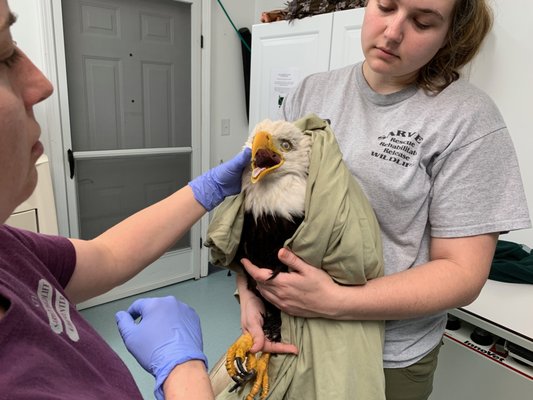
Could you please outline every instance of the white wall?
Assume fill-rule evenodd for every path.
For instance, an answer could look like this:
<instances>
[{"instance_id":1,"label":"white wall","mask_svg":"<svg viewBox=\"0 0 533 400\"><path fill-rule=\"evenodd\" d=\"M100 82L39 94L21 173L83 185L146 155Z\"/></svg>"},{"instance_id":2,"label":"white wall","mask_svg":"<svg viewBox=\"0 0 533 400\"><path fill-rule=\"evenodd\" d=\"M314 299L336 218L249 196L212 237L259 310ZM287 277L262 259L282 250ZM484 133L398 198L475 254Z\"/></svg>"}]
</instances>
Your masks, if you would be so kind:
<instances>
[{"instance_id":1,"label":"white wall","mask_svg":"<svg viewBox=\"0 0 533 400\"><path fill-rule=\"evenodd\" d=\"M495 24L481 52L473 64L470 76L470 80L489 94L493 98L503 115L513 139L518 156L530 212L530 217L533 218L533 78L531 71L533 63L533 25L530 20L533 15L533 2L529 0L494 0ZM529 229L504 235L500 239L518 242L533 247L533 231Z\"/></svg>"},{"instance_id":2,"label":"white wall","mask_svg":"<svg viewBox=\"0 0 533 400\"><path fill-rule=\"evenodd\" d=\"M211 5L212 22L211 27L212 44L211 87L211 149L210 160L212 167L234 156L242 147L248 136L248 123L246 115L245 96L241 46L239 38L223 11L217 0L212 0ZM257 0L253 1L233 0L220 0L238 30L246 26L251 31L253 24L260 23L260 16L262 11L284 8L285 0ZM229 135L222 135L222 119L228 119L230 123Z\"/></svg>"},{"instance_id":3,"label":"white wall","mask_svg":"<svg viewBox=\"0 0 533 400\"><path fill-rule=\"evenodd\" d=\"M212 166L227 160L239 152L248 136L248 123L246 118L245 95L241 45L239 37L216 0L212 0L211 5L212 22L211 27L211 126L211 151L210 160ZM231 18L237 29L245 27L251 30L254 8L253 2L238 0L221 0L224 7ZM229 119L230 123L229 136L223 136L221 127L222 119Z\"/></svg>"}]
</instances>

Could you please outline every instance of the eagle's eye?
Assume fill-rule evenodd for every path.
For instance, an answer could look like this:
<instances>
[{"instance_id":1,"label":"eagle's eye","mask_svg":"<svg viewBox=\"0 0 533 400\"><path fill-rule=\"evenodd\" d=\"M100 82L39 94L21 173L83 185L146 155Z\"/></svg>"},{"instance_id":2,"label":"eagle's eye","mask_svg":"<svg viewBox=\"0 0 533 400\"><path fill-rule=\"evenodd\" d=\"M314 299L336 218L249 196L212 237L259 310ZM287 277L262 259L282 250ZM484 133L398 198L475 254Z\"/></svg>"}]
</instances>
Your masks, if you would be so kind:
<instances>
[{"instance_id":1,"label":"eagle's eye","mask_svg":"<svg viewBox=\"0 0 533 400\"><path fill-rule=\"evenodd\" d=\"M291 151L293 147L291 142L287 140L283 140L280 142L280 146L282 150L288 152L286 151Z\"/></svg>"}]
</instances>

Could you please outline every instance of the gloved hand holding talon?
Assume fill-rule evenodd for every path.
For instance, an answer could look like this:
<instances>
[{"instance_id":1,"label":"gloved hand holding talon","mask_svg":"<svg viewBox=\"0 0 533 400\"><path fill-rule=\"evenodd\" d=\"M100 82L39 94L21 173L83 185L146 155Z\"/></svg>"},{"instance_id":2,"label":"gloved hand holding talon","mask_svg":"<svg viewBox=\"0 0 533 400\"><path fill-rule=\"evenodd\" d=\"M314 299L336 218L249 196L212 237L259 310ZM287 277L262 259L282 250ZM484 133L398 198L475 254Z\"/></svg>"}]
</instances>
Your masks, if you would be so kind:
<instances>
[{"instance_id":1,"label":"gloved hand holding talon","mask_svg":"<svg viewBox=\"0 0 533 400\"><path fill-rule=\"evenodd\" d=\"M241 182L243 169L250 163L251 155L251 149L247 148L230 160L213 168L188 183L193 191L195 199L209 212L218 205L228 196L238 194L241 189Z\"/></svg>"},{"instance_id":2,"label":"gloved hand holding talon","mask_svg":"<svg viewBox=\"0 0 533 400\"><path fill-rule=\"evenodd\" d=\"M119 311L116 315L117 325L126 347L144 369L151 373L156 379L154 394L158 400L164 400L163 383L175 366L191 360L203 360L207 370L207 359L203 351L203 343L199 317L193 309L186 304L179 301L173 296L158 298L148 298L136 300L126 311ZM140 322L134 321L140 317Z\"/></svg>"}]
</instances>

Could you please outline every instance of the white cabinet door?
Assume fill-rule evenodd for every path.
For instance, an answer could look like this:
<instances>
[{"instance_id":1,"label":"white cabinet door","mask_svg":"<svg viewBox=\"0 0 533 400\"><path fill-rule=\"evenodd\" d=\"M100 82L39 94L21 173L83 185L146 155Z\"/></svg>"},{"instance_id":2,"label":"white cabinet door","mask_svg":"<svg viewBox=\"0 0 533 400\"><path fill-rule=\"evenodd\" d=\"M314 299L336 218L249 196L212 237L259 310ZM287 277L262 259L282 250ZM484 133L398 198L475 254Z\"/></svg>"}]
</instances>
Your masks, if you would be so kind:
<instances>
[{"instance_id":1,"label":"white cabinet door","mask_svg":"<svg viewBox=\"0 0 533 400\"><path fill-rule=\"evenodd\" d=\"M250 90L250 130L254 127L256 123L266 118L279 119L278 110L282 100L288 91L307 75L317 72L328 70L333 14L329 13L294 21L290 23L284 21L254 25L252 29L252 48Z\"/></svg>"},{"instance_id":2,"label":"white cabinet door","mask_svg":"<svg viewBox=\"0 0 533 400\"><path fill-rule=\"evenodd\" d=\"M340 68L363 60L364 57L361 46L361 30L364 14L364 7L350 10L342 11L333 13L333 28L331 44L330 64L329 67L330 70Z\"/></svg>"},{"instance_id":3,"label":"white cabinet door","mask_svg":"<svg viewBox=\"0 0 533 400\"><path fill-rule=\"evenodd\" d=\"M6 220L5 224L14 227L16 227L34 232L38 232L37 214L35 209L31 209L33 210L28 210L14 213Z\"/></svg>"}]
</instances>

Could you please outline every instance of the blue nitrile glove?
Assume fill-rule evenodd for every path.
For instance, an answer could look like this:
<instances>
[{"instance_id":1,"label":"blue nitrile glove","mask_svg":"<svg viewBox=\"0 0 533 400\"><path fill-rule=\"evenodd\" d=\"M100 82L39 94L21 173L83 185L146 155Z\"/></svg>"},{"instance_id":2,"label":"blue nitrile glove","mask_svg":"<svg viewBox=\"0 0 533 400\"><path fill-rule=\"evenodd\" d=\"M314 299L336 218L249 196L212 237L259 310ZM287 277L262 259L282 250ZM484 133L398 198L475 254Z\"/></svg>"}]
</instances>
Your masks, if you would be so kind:
<instances>
[{"instance_id":1,"label":"blue nitrile glove","mask_svg":"<svg viewBox=\"0 0 533 400\"><path fill-rule=\"evenodd\" d=\"M158 298L149 298L136 300L126 311L120 311L115 315L119 331L127 348L143 368L155 376L156 380L154 394L158 400L163 400L164 396L162 388L163 383L175 366L194 359L204 361L207 370L207 359L203 351L202 335L199 318L195 311L185 303L180 302L173 296ZM139 323L134 322L138 317L142 317Z\"/></svg>"},{"instance_id":2,"label":"blue nitrile glove","mask_svg":"<svg viewBox=\"0 0 533 400\"><path fill-rule=\"evenodd\" d=\"M210 211L222 202L225 197L239 193L241 189L242 172L246 165L250 163L251 155L251 149L246 147L243 151L230 160L213 168L188 183L193 191L195 199L208 211Z\"/></svg>"}]
</instances>

